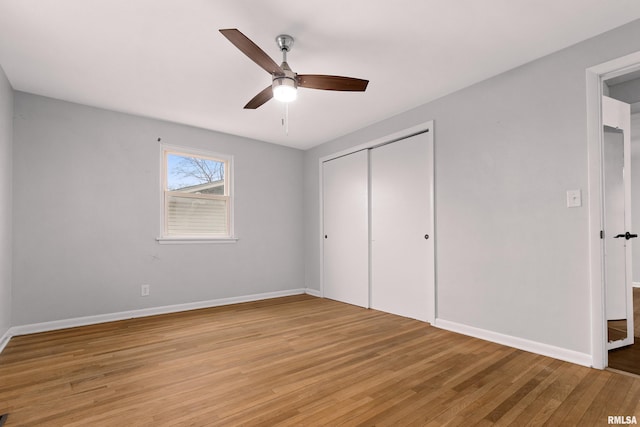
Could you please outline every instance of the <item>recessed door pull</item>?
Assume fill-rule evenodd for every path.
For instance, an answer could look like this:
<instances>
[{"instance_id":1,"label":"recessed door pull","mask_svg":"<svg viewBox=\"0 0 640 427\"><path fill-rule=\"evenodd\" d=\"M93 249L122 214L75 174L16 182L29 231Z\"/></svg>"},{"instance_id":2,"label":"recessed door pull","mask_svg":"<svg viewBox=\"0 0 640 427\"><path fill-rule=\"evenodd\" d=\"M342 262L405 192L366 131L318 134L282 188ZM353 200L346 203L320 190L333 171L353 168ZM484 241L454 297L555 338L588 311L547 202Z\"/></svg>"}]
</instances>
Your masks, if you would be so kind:
<instances>
[{"instance_id":1,"label":"recessed door pull","mask_svg":"<svg viewBox=\"0 0 640 427\"><path fill-rule=\"evenodd\" d=\"M633 238L637 238L639 236L636 234L631 234L631 233L627 231L625 234L619 234L613 237L616 238L624 238L627 240L629 240Z\"/></svg>"},{"instance_id":2,"label":"recessed door pull","mask_svg":"<svg viewBox=\"0 0 640 427\"><path fill-rule=\"evenodd\" d=\"M427 233L426 235L425 233L424 238L428 240L429 239L429 235Z\"/></svg>"}]
</instances>

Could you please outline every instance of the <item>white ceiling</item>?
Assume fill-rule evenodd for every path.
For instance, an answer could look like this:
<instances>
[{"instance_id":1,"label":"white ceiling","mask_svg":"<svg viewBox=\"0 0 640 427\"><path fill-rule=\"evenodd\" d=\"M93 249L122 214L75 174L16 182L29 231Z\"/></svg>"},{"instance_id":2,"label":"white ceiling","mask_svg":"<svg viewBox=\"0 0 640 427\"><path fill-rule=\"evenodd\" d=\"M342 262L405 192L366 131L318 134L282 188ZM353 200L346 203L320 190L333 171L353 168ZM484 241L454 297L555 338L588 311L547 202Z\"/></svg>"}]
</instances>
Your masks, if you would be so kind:
<instances>
[{"instance_id":1,"label":"white ceiling","mask_svg":"<svg viewBox=\"0 0 640 427\"><path fill-rule=\"evenodd\" d=\"M335 138L427 102L640 17L639 0L307 0L303 1L265 0L0 0L0 62L14 89L103 108L182 123L304 149ZM289 107L289 135L282 129L283 106L273 99L253 112L242 108L253 96L270 84L270 76L245 56L217 31L223 28L238 28L278 62L282 61L274 37L285 32L296 40L287 60L297 73L343 75L371 80L365 93L336 92L299 89L299 98Z\"/></svg>"}]
</instances>

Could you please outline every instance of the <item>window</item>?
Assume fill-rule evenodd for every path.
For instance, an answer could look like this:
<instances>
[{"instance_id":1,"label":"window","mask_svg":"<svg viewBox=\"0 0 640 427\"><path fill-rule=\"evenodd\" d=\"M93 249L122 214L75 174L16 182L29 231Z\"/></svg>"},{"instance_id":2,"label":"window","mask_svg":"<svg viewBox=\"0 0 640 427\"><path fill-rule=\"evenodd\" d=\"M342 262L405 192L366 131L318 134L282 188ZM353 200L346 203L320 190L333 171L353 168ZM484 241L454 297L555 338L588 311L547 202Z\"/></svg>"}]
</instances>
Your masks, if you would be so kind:
<instances>
[{"instance_id":1,"label":"window","mask_svg":"<svg viewBox=\"0 0 640 427\"><path fill-rule=\"evenodd\" d=\"M191 150L185 148L162 146L162 190L163 196L162 223L162 235L159 241L198 241L233 240L231 189L232 158L228 156Z\"/></svg>"}]
</instances>

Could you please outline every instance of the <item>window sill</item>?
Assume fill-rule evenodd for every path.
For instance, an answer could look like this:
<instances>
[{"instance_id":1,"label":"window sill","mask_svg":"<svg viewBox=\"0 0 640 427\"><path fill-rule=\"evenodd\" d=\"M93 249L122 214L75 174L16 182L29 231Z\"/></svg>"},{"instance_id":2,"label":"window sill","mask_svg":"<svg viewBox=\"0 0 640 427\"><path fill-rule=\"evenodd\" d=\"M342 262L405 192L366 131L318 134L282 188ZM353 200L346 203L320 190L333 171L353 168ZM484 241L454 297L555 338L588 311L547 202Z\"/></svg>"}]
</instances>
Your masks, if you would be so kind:
<instances>
[{"instance_id":1,"label":"window sill","mask_svg":"<svg viewBox=\"0 0 640 427\"><path fill-rule=\"evenodd\" d=\"M155 240L160 244L223 244L236 243L238 240L238 238L230 237L223 238L201 237L159 237Z\"/></svg>"}]
</instances>

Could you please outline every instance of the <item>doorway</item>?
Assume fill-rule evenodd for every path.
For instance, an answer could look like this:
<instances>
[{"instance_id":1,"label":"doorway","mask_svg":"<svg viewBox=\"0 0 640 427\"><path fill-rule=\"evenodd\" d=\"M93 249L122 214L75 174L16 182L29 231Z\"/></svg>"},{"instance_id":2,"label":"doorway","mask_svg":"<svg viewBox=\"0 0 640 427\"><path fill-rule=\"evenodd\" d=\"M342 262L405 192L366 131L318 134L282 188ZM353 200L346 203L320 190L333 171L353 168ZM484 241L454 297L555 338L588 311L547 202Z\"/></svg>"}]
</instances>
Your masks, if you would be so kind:
<instances>
[{"instance_id":1,"label":"doorway","mask_svg":"<svg viewBox=\"0 0 640 427\"><path fill-rule=\"evenodd\" d=\"M603 148L605 185L605 225L610 221L606 217L621 217L615 212L628 203L631 209L625 209L624 215L629 215L631 224L622 225L626 230L636 228L640 225L640 147L640 136L638 132L640 128L640 70L603 81L603 88L606 94L603 105L604 128ZM619 239L618 247L629 252L626 260L618 257L623 263L628 263L626 274L628 275L626 292L614 292L610 296L608 284L606 297L608 348L608 367L640 376L640 327L638 323L640 316L640 277L640 249L634 239L637 234L633 229L631 233L625 231L625 237ZM616 203L607 200L607 170L620 168L607 163L607 154L611 158L611 146L625 147L621 149L627 152L622 157L629 163L630 173L626 174L629 182L623 183L623 187L630 186L627 200ZM611 102L620 106L624 121L612 129L607 126L605 113L607 108L611 109ZM623 271L622 268L613 268L614 271ZM605 262L605 273L608 266ZM605 279L610 279L608 274Z\"/></svg>"},{"instance_id":2,"label":"doorway","mask_svg":"<svg viewBox=\"0 0 640 427\"><path fill-rule=\"evenodd\" d=\"M634 288L633 283L640 284L640 248L634 228L640 228L640 157L636 154L640 149L639 127L640 121L640 52L587 69L587 89L589 161L589 218L590 228L592 311L592 366L602 369L607 367L640 375L640 346L638 318L640 289Z\"/></svg>"}]
</instances>

